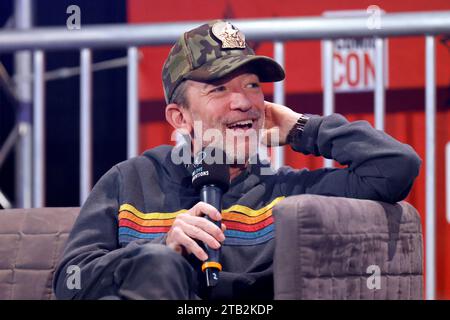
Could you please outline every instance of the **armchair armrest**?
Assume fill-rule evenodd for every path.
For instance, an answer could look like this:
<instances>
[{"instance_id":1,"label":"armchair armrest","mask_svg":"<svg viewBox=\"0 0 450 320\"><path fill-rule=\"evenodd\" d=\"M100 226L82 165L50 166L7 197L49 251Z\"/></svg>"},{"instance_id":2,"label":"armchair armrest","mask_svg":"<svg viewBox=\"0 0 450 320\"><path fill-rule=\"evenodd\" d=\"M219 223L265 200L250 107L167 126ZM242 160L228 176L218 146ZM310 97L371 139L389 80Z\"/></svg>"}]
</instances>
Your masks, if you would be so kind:
<instances>
[{"instance_id":1,"label":"armchair armrest","mask_svg":"<svg viewBox=\"0 0 450 320\"><path fill-rule=\"evenodd\" d=\"M275 229L274 282L275 299L422 299L423 289L423 242L420 218L416 210L409 204L405 202L390 204L375 201L312 195L301 195L286 198L274 208Z\"/></svg>"}]
</instances>

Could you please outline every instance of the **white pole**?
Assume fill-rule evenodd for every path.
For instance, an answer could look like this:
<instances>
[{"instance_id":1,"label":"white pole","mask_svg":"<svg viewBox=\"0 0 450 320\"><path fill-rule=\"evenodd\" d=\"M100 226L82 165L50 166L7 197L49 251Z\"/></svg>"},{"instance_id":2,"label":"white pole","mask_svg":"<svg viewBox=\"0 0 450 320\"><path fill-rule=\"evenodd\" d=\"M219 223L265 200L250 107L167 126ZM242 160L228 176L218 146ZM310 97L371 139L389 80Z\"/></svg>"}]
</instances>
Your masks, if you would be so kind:
<instances>
[{"instance_id":1,"label":"white pole","mask_svg":"<svg viewBox=\"0 0 450 320\"><path fill-rule=\"evenodd\" d=\"M324 89L323 98L323 116L331 115L334 111L334 99L333 76L333 66L334 62L333 55L333 40L327 39L323 41L324 66L323 77L324 77L323 84ZM329 168L333 167L333 159L324 159L324 166Z\"/></svg>"},{"instance_id":2,"label":"white pole","mask_svg":"<svg viewBox=\"0 0 450 320\"><path fill-rule=\"evenodd\" d=\"M385 99L384 76L384 39L380 38L375 38L375 84L374 101L375 109L374 107L375 119L375 128L379 130L384 130L385 110Z\"/></svg>"},{"instance_id":3,"label":"white pole","mask_svg":"<svg viewBox=\"0 0 450 320\"><path fill-rule=\"evenodd\" d=\"M127 83L127 112L128 116L127 121L127 154L128 158L134 157L138 155L139 141L139 84L138 79L139 75L138 70L139 56L138 47L128 47L128 60Z\"/></svg>"},{"instance_id":4,"label":"white pole","mask_svg":"<svg viewBox=\"0 0 450 320\"><path fill-rule=\"evenodd\" d=\"M284 156L284 146L272 147L273 169L277 170L284 165L285 161ZM274 103L282 105L286 104L285 103L285 91L284 80L280 81L274 83ZM283 42L276 41L274 44L274 59L284 68L285 53L284 46Z\"/></svg>"},{"instance_id":5,"label":"white pole","mask_svg":"<svg viewBox=\"0 0 450 320\"><path fill-rule=\"evenodd\" d=\"M80 57L81 60L80 71L80 205L82 205L87 198L92 187L92 54L90 49L85 48L81 50Z\"/></svg>"},{"instance_id":6,"label":"white pole","mask_svg":"<svg viewBox=\"0 0 450 320\"><path fill-rule=\"evenodd\" d=\"M436 269L435 265L436 239L435 227L436 221L435 194L435 120L436 116L435 93L435 38L432 36L426 36L426 298L429 300L435 300L435 295Z\"/></svg>"},{"instance_id":7,"label":"white pole","mask_svg":"<svg viewBox=\"0 0 450 320\"><path fill-rule=\"evenodd\" d=\"M33 53L33 67L34 71L33 78L33 142L33 170L34 174L33 185L33 207L40 208L45 206L45 158L46 160L45 151L45 135L45 82L44 78L45 70L45 57L43 51L38 50Z\"/></svg>"}]
</instances>

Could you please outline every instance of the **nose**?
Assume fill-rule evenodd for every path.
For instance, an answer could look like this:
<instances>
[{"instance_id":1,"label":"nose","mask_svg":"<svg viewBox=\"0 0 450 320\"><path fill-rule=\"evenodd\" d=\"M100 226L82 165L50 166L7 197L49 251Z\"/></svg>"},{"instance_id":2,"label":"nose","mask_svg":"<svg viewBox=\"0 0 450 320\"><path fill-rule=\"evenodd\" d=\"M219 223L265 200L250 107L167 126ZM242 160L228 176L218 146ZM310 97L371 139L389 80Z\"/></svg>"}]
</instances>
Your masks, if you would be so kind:
<instances>
[{"instance_id":1,"label":"nose","mask_svg":"<svg viewBox=\"0 0 450 320\"><path fill-rule=\"evenodd\" d=\"M241 92L233 92L231 96L231 100L230 107L231 110L238 110L244 112L245 112L252 108L252 104L250 100L246 95L245 93Z\"/></svg>"}]
</instances>

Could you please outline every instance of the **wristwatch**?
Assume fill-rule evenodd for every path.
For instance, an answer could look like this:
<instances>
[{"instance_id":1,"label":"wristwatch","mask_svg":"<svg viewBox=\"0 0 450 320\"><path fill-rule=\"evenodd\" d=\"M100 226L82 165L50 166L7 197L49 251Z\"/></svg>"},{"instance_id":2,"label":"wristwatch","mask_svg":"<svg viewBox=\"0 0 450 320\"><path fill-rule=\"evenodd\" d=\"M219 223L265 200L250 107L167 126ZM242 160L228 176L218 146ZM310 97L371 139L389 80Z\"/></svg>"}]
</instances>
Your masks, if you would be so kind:
<instances>
[{"instance_id":1,"label":"wristwatch","mask_svg":"<svg viewBox=\"0 0 450 320\"><path fill-rule=\"evenodd\" d=\"M287 143L290 144L294 142L296 142L300 140L306 124L310 117L303 114L298 118L298 119L296 123L291 129L288 134L287 139Z\"/></svg>"}]
</instances>

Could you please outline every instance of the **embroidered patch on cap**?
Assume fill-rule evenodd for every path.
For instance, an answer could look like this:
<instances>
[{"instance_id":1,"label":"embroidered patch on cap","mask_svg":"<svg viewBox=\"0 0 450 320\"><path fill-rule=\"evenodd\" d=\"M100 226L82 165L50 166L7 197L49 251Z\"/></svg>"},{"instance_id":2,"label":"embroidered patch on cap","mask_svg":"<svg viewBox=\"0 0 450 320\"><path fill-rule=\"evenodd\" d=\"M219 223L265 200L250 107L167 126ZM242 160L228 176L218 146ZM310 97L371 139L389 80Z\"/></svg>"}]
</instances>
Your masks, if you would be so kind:
<instances>
[{"instance_id":1,"label":"embroidered patch on cap","mask_svg":"<svg viewBox=\"0 0 450 320\"><path fill-rule=\"evenodd\" d=\"M217 39L221 41L222 45L222 49L231 49L238 48L245 49L245 38L244 34L230 23L223 21L219 21L212 26L212 32Z\"/></svg>"}]
</instances>

